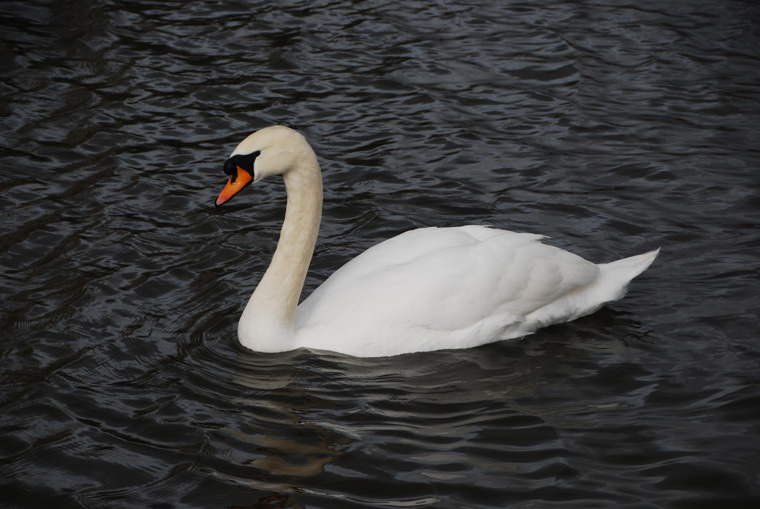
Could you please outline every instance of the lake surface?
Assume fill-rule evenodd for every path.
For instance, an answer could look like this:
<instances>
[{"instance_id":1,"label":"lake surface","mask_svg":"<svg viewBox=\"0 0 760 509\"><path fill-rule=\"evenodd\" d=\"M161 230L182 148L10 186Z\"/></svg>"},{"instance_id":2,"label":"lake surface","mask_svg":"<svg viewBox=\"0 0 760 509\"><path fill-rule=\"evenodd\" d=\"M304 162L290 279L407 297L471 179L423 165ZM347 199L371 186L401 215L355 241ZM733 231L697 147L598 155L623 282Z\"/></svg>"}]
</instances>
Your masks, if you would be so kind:
<instances>
[{"instance_id":1,"label":"lake surface","mask_svg":"<svg viewBox=\"0 0 760 509\"><path fill-rule=\"evenodd\" d=\"M438 508L760 507L760 7L755 1L408 1L256 2L18 1L0 3L0 236L0 508L311 508L422 507ZM475 348L368 360L306 350L268 355L247 351L236 342L236 321L272 254L285 209L281 181L261 182L219 210L212 203L226 180L221 166L237 143L257 128L278 123L305 133L320 158L326 187L323 223L305 295L345 262L381 240L415 227L474 223L548 235L548 241L599 263L663 247L656 264L634 281L626 298L574 323L550 327L521 340Z\"/></svg>"}]
</instances>

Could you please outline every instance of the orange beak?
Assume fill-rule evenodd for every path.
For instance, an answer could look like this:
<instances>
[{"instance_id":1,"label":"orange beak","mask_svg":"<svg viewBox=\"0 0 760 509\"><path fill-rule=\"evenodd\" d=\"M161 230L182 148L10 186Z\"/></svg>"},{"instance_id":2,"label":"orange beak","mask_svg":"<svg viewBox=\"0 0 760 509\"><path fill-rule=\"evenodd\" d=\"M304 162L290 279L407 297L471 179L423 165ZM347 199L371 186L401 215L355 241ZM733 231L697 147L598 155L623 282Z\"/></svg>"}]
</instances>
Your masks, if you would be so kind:
<instances>
[{"instance_id":1,"label":"orange beak","mask_svg":"<svg viewBox=\"0 0 760 509\"><path fill-rule=\"evenodd\" d=\"M217 198L215 203L217 207L221 205L230 199L254 179L253 178L250 173L238 166L237 167L237 177L233 183L231 175L226 185Z\"/></svg>"}]
</instances>

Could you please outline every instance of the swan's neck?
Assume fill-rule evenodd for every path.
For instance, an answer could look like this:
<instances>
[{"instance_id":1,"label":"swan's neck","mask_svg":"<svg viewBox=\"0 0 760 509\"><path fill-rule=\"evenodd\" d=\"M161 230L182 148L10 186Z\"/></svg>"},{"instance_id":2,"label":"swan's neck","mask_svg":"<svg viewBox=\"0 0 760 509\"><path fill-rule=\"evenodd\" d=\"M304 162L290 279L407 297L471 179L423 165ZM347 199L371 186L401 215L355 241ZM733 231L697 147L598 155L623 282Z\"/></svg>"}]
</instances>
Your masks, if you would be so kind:
<instances>
[{"instance_id":1,"label":"swan's neck","mask_svg":"<svg viewBox=\"0 0 760 509\"><path fill-rule=\"evenodd\" d=\"M322 183L320 169L314 152L310 150L301 157L298 165L283 175L287 194L286 212L278 243L270 265L250 299L240 319L238 331L241 343L255 351L272 352L295 348L295 313L316 242L321 218L322 198Z\"/></svg>"}]
</instances>

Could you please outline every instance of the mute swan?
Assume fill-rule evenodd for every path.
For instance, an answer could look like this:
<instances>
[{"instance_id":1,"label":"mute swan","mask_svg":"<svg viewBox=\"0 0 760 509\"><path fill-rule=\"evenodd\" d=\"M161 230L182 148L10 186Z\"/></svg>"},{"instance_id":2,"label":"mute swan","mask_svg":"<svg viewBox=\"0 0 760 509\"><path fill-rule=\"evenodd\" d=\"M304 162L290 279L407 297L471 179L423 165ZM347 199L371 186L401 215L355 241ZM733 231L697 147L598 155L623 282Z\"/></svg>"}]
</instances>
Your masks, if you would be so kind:
<instances>
[{"instance_id":1,"label":"mute swan","mask_svg":"<svg viewBox=\"0 0 760 509\"><path fill-rule=\"evenodd\" d=\"M541 235L518 233L474 225L446 228L423 228L406 232L369 249L337 271L298 306L298 301L313 253L321 218L322 180L317 157L304 137L290 128L275 125L253 133L239 144L223 166L229 180L215 203L219 207L248 184L268 176L282 174L288 196L285 217L272 261L245 307L238 325L238 337L243 346L258 352L281 352L303 347L333 351L360 357L375 357L444 349L468 348L500 340L522 337L543 326L569 321L594 312L605 303L622 297L630 281L646 269L655 259L660 249L599 266L561 249L540 243Z\"/></svg>"}]
</instances>

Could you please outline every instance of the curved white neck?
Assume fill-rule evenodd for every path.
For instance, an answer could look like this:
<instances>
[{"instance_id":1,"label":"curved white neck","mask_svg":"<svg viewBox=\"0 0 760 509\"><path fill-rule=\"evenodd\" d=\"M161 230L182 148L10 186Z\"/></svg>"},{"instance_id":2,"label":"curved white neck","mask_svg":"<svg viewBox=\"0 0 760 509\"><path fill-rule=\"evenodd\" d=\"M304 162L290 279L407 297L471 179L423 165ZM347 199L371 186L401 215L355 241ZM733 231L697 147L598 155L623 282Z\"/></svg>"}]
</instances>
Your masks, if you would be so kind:
<instances>
[{"instance_id":1,"label":"curved white neck","mask_svg":"<svg viewBox=\"0 0 760 509\"><path fill-rule=\"evenodd\" d=\"M297 165L283 174L287 195L286 212L278 243L270 265L247 304L239 322L238 333L241 343L254 350L263 352L280 351L295 347L295 313L316 242L321 219L322 197L322 181L319 165L313 151L309 150L300 157Z\"/></svg>"}]
</instances>

